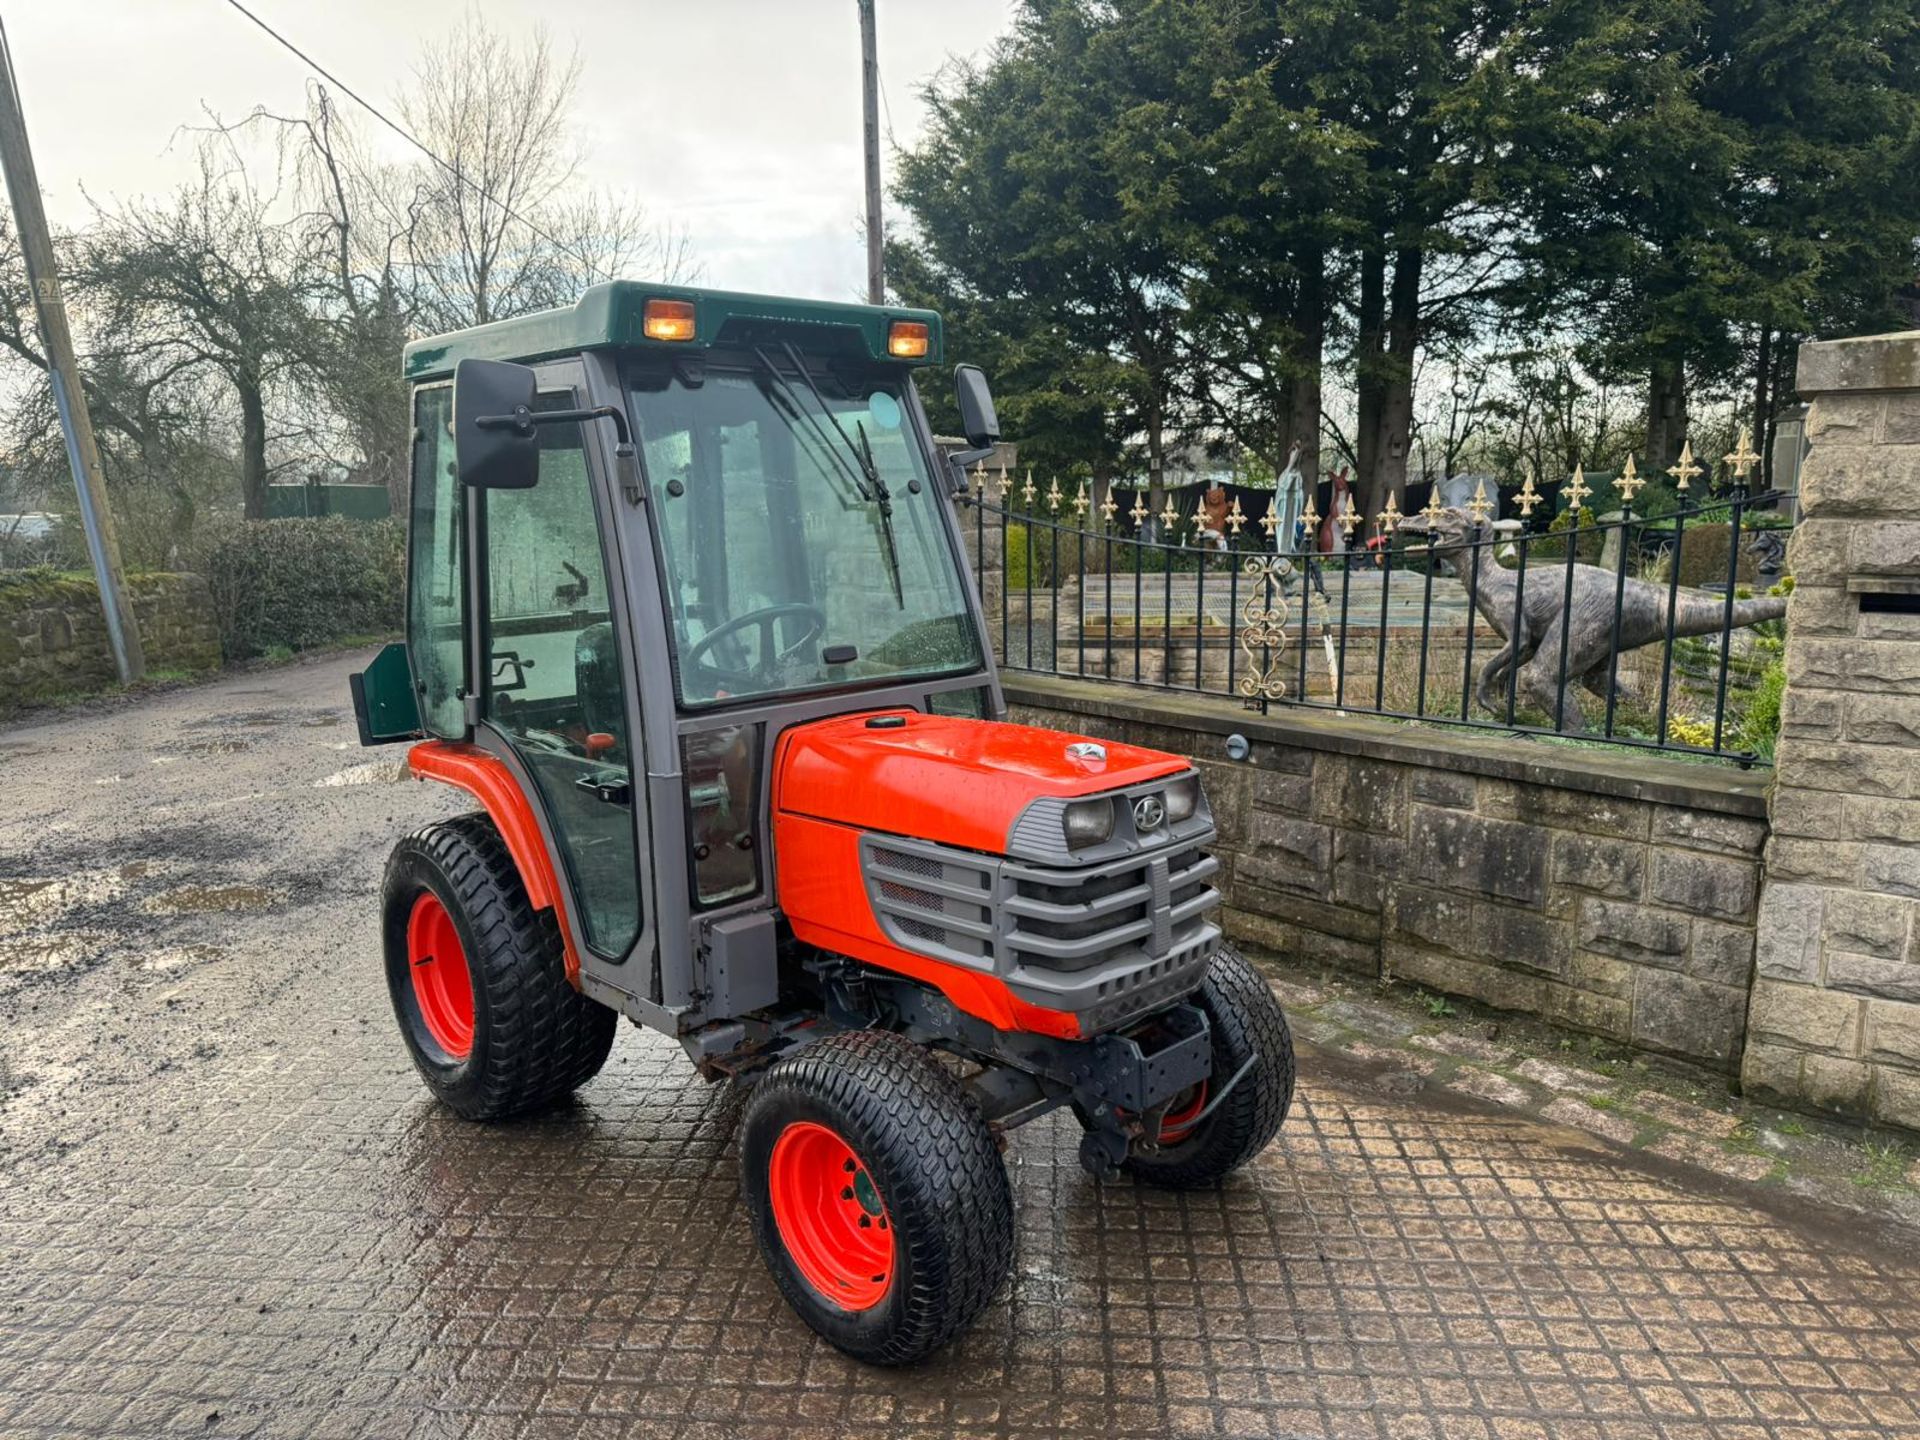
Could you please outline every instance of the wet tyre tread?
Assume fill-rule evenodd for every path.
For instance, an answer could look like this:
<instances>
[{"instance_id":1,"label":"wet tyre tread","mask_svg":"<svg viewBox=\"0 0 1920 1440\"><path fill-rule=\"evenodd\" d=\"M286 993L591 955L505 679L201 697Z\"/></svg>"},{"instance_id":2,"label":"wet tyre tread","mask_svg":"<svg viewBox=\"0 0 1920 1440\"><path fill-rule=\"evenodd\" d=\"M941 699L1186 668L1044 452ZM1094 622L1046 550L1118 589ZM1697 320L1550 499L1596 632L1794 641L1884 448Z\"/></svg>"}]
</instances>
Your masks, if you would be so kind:
<instances>
[{"instance_id":1,"label":"wet tyre tread","mask_svg":"<svg viewBox=\"0 0 1920 1440\"><path fill-rule=\"evenodd\" d=\"M899 1035L880 1030L830 1035L771 1068L754 1087L742 1126L781 1123L766 1117L793 1096L807 1096L827 1106L883 1186L884 1202L911 1256L901 1273L911 1277L911 1289L897 1310L898 1319L883 1336L852 1342L823 1330L829 1340L864 1361L888 1365L908 1364L939 1348L976 1319L1010 1271L1014 1250L1013 1202L1009 1180L994 1137L971 1097L932 1053ZM804 1318L821 1303L778 1254L778 1233L770 1214L755 1213L755 1233L779 1287Z\"/></svg>"},{"instance_id":2,"label":"wet tyre tread","mask_svg":"<svg viewBox=\"0 0 1920 1440\"><path fill-rule=\"evenodd\" d=\"M1142 1182L1169 1189L1199 1188L1215 1183L1256 1156L1275 1137L1291 1105L1297 1065L1290 1033L1283 1011L1263 977L1235 948L1224 945L1211 963L1198 999L1214 1032L1215 1075L1231 1076L1250 1055L1257 1057L1254 1066L1191 1139L1152 1155L1131 1155L1120 1167Z\"/></svg>"},{"instance_id":3,"label":"wet tyre tread","mask_svg":"<svg viewBox=\"0 0 1920 1440\"><path fill-rule=\"evenodd\" d=\"M565 979L563 942L554 912L534 910L513 858L489 817L475 813L425 827L400 842L388 864L389 890L406 851L414 851L448 882L471 937L468 959L478 1010L485 1010L484 1036L477 1027L473 1062L481 1067L460 1086L446 1086L423 1064L422 1071L440 1098L468 1120L503 1119L545 1107L566 1096L599 1072L610 1051L619 1018L613 1010L581 994Z\"/></svg>"}]
</instances>

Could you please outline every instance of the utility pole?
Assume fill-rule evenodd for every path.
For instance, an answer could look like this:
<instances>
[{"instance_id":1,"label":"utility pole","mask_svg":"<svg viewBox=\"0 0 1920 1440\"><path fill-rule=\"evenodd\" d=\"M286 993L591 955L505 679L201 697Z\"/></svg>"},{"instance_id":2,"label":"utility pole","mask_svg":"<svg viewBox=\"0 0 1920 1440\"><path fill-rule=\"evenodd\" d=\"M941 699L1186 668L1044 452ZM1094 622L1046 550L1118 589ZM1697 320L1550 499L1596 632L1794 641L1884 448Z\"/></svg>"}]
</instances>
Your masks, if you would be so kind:
<instances>
[{"instance_id":1,"label":"utility pole","mask_svg":"<svg viewBox=\"0 0 1920 1440\"><path fill-rule=\"evenodd\" d=\"M79 374L4 26L0 26L0 154L44 346L51 383L77 493L91 563L99 588L108 636L121 683L131 684L145 677L145 661L137 625L128 599L117 538L102 479L100 459Z\"/></svg>"},{"instance_id":2,"label":"utility pole","mask_svg":"<svg viewBox=\"0 0 1920 1440\"><path fill-rule=\"evenodd\" d=\"M878 305L885 303L878 110L878 79L875 16L875 0L857 0L861 27L863 96L868 303Z\"/></svg>"}]
</instances>

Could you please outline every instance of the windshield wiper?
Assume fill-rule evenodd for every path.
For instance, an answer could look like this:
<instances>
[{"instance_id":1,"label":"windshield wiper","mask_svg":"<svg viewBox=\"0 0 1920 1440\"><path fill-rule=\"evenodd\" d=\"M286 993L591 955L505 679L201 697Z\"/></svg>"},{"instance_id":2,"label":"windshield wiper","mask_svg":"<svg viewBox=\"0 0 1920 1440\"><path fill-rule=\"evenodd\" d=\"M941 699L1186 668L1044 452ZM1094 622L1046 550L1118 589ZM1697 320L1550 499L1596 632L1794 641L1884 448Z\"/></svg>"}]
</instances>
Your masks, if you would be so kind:
<instances>
[{"instance_id":1,"label":"windshield wiper","mask_svg":"<svg viewBox=\"0 0 1920 1440\"><path fill-rule=\"evenodd\" d=\"M882 534L897 604L904 610L904 594L896 541L892 524L892 500L890 490L880 473L863 422L856 421L857 440L847 433L838 416L828 405L802 358L789 342L782 341L782 348L805 384L818 409L856 463L866 483L855 482L861 497L878 505ZM766 355L756 347L755 352L774 379L786 390L785 382ZM822 427L811 411L804 415L817 434L822 433Z\"/></svg>"},{"instance_id":2,"label":"windshield wiper","mask_svg":"<svg viewBox=\"0 0 1920 1440\"><path fill-rule=\"evenodd\" d=\"M876 496L861 479L866 470L862 462L858 471L847 463L845 448L852 445L836 422L832 428L842 443L836 446L828 437L828 432L811 410L800 403L792 388L763 350L756 346L753 351L763 367L770 381L777 389L776 397L793 416L805 422L812 439L820 446L842 476L850 481L862 500L872 503ZM825 405L809 376L802 367L801 374L807 381L809 389L824 411ZM856 451L855 459L858 463L862 459Z\"/></svg>"},{"instance_id":3,"label":"windshield wiper","mask_svg":"<svg viewBox=\"0 0 1920 1440\"><path fill-rule=\"evenodd\" d=\"M856 420L856 428L866 473L876 492L882 530L885 542L897 604L904 610L904 596L896 542L892 525L892 501L890 491L878 469L863 421ZM836 429L840 428L836 418Z\"/></svg>"}]
</instances>

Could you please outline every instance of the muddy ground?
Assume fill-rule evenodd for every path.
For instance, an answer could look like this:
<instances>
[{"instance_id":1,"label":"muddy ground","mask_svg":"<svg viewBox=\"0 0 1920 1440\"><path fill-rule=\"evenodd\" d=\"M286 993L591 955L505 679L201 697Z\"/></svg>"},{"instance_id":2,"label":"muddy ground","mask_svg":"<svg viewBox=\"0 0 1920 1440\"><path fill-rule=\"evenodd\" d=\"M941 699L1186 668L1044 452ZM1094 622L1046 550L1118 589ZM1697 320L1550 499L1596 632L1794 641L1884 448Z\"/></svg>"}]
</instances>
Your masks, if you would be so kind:
<instances>
[{"instance_id":1,"label":"muddy ground","mask_svg":"<svg viewBox=\"0 0 1920 1440\"><path fill-rule=\"evenodd\" d=\"M934 1362L906 1374L864 1370L817 1342L783 1307L753 1250L733 1168L731 1098L692 1077L676 1046L631 1029L577 1102L536 1120L490 1129L461 1124L428 1102L393 1029L376 950L374 894L387 848L406 829L463 807L446 791L396 780L397 750L360 751L346 703L347 660L328 660L0 729L0 1436L1033 1436L1127 1434L1642 1437L1920 1434L1920 1271L1913 1233L1836 1215L1469 1099L1424 1091L1311 1049L1283 1143L1221 1191L1177 1197L1082 1176L1070 1121L1052 1117L1018 1133L1008 1156L1020 1209L1017 1273L975 1330Z\"/></svg>"}]
</instances>

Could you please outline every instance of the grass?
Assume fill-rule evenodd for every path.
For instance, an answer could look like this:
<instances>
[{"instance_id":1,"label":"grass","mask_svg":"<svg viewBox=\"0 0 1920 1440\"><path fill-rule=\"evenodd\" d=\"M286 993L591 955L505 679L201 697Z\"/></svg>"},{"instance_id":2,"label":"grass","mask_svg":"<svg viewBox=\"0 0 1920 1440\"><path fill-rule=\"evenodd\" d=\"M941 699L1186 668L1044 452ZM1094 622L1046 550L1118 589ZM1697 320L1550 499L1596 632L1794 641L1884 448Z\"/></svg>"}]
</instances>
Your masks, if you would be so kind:
<instances>
[{"instance_id":1,"label":"grass","mask_svg":"<svg viewBox=\"0 0 1920 1440\"><path fill-rule=\"evenodd\" d=\"M1905 1187L1905 1171L1909 1156L1905 1146L1897 1142L1874 1143L1866 1141L1861 1147L1866 1162L1865 1167L1852 1176L1852 1184L1867 1189L1900 1189Z\"/></svg>"}]
</instances>

